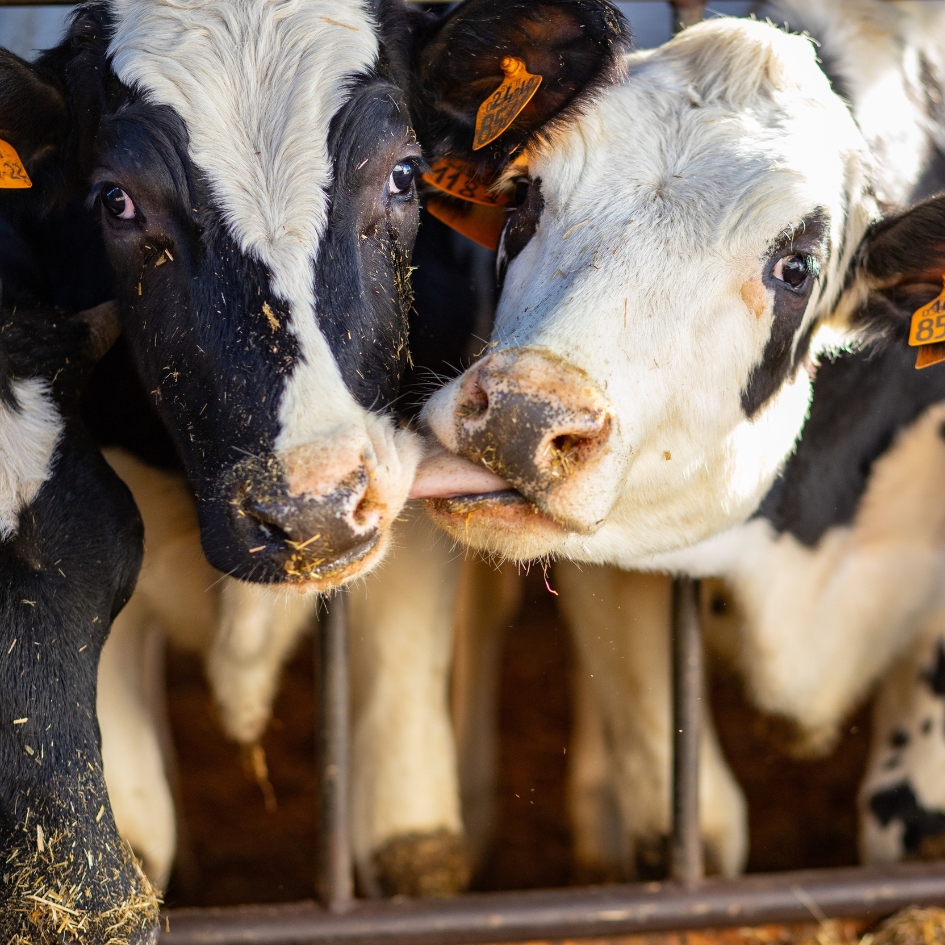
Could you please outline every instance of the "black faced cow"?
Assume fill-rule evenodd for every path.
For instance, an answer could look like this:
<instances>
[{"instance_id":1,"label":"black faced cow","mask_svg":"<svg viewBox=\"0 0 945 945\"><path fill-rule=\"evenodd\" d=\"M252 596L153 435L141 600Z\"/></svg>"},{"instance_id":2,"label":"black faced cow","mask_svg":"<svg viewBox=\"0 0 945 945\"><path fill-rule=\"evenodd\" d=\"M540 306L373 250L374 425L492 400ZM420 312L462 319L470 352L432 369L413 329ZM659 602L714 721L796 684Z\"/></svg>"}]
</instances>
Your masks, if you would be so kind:
<instances>
[{"instance_id":1,"label":"black faced cow","mask_svg":"<svg viewBox=\"0 0 945 945\"><path fill-rule=\"evenodd\" d=\"M119 332L113 305L72 319L48 311L4 310L0 327L0 606L3 615L0 648L0 851L4 865L0 879L0 936L6 943L152 941L159 911L154 892L114 826L104 779L96 715L96 678L99 656L111 623L131 594L141 561L142 525L128 490L106 464L77 417L79 389L96 359Z\"/></svg>"},{"instance_id":2,"label":"black faced cow","mask_svg":"<svg viewBox=\"0 0 945 945\"><path fill-rule=\"evenodd\" d=\"M81 214L74 203L90 199L104 235L129 348L146 391L169 431L198 497L204 547L211 562L223 571L256 581L326 588L369 566L383 554L386 529L405 497L419 452L411 434L398 432L386 413L406 359L409 256L418 223L414 174L420 160L405 101L406 10L397 4L313 3L90 3L77 10L64 42L30 65L7 53L0 63L0 137L14 147L33 181L32 189L4 191L0 211L35 266L18 280L24 292L47 298L90 251L82 240L63 247L62 226Z\"/></svg>"}]
</instances>

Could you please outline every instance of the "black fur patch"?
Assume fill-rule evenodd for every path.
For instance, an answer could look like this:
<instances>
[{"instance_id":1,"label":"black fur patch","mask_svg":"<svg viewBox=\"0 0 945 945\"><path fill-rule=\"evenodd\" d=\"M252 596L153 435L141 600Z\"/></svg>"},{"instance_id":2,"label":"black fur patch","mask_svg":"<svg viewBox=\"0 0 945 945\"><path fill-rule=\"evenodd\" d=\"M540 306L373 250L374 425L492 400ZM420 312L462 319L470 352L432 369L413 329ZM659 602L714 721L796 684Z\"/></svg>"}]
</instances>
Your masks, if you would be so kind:
<instances>
[{"instance_id":1,"label":"black fur patch","mask_svg":"<svg viewBox=\"0 0 945 945\"><path fill-rule=\"evenodd\" d=\"M34 939L37 931L22 907L35 879L23 888L23 869L59 888L74 889L71 905L89 917L83 941L102 942L95 919L143 890L119 839L110 809L102 767L96 709L98 659L112 621L132 594L142 557L142 524L129 491L107 465L73 413L83 380L92 368L88 324L50 308L5 310L0 317L0 377L9 397L11 381L39 376L49 381L64 424L48 478L19 516L17 534L0 542L0 697L0 854L5 864L0 886L0 939L7 941ZM82 856L37 856L37 824L43 828L46 846L82 850ZM137 931L144 933L157 919L157 904L153 900ZM121 919L114 915L107 923L122 933Z\"/></svg>"},{"instance_id":2,"label":"black fur patch","mask_svg":"<svg viewBox=\"0 0 945 945\"><path fill-rule=\"evenodd\" d=\"M864 273L888 300L898 315L891 320L896 323L911 315L915 308L935 297L942 288L942 274L945 270L945 196L938 195L901 213L891 215L872 226L864 238L858 251L856 262L850 273L851 280ZM882 320L876 317L879 313L875 310L862 313L860 323L866 327L875 326Z\"/></svg>"},{"instance_id":3,"label":"black fur patch","mask_svg":"<svg viewBox=\"0 0 945 945\"><path fill-rule=\"evenodd\" d=\"M397 393L408 362L407 318L411 306L410 259L420 219L416 193L385 197L386 183L393 167L406 158L419 158L419 150L414 142L404 97L393 85L373 79L357 90L333 121L329 143L335 171L331 202L331 215L315 273L318 320L349 390L365 409L389 409Z\"/></svg>"},{"instance_id":4,"label":"black fur patch","mask_svg":"<svg viewBox=\"0 0 945 945\"><path fill-rule=\"evenodd\" d=\"M914 854L918 852L924 839L945 833L945 812L925 809L919 803L911 786L907 781L874 794L870 801L869 808L885 828L895 819L901 820L905 828L903 840L906 854Z\"/></svg>"},{"instance_id":5,"label":"black fur patch","mask_svg":"<svg viewBox=\"0 0 945 945\"><path fill-rule=\"evenodd\" d=\"M945 398L945 366L937 366L918 373L914 368L915 350L899 344L880 350L866 351L822 363L817 372L810 415L794 454L761 505L758 514L770 520L777 531L788 532L805 545L813 548L830 527L851 523L868 482L873 464L889 447L898 433L931 405Z\"/></svg>"},{"instance_id":6,"label":"black fur patch","mask_svg":"<svg viewBox=\"0 0 945 945\"><path fill-rule=\"evenodd\" d=\"M498 169L539 130L548 132L555 121L567 122L578 113L599 89L616 81L621 69L621 57L632 45L629 26L614 6L604 0L467 0L444 18L425 28L418 37L416 58L419 92L415 116L419 139L432 156L457 154L485 169ZM509 128L492 143L475 152L471 151L476 115L481 104L498 88L504 77L500 64L505 56L523 58L530 73L544 77L537 93Z\"/></svg>"},{"instance_id":7,"label":"black fur patch","mask_svg":"<svg viewBox=\"0 0 945 945\"><path fill-rule=\"evenodd\" d=\"M926 682L934 694L938 696L945 696L945 645L941 639L938 639L936 646L935 664L932 668L921 673L921 679Z\"/></svg>"},{"instance_id":8,"label":"black fur patch","mask_svg":"<svg viewBox=\"0 0 945 945\"><path fill-rule=\"evenodd\" d=\"M501 293L508 267L527 245L536 233L545 206L541 188L542 181L539 177L529 182L527 197L523 204L511 214L504 228L499 249L498 293Z\"/></svg>"},{"instance_id":9,"label":"black fur patch","mask_svg":"<svg viewBox=\"0 0 945 945\"><path fill-rule=\"evenodd\" d=\"M812 276L801 290L795 290L771 274L778 259L788 255L814 255L821 260L826 259L829 252L829 215L823 210L818 210L805 217L798 226L776 243L769 253L763 277L764 286L774 291L775 299L771 331L760 361L752 370L741 396L741 406L750 419L794 374L806 355L811 332L797 338L815 281Z\"/></svg>"}]
</instances>

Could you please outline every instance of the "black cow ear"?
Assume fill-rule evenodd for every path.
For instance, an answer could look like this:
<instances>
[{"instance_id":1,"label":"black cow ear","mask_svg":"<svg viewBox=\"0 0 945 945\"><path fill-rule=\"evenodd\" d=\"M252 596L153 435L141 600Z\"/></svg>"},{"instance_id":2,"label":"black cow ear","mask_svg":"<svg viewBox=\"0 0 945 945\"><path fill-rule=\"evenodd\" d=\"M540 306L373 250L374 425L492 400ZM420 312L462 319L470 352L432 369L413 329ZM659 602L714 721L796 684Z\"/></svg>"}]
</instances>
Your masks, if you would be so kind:
<instances>
[{"instance_id":1,"label":"black cow ear","mask_svg":"<svg viewBox=\"0 0 945 945\"><path fill-rule=\"evenodd\" d=\"M34 66L6 49L0 49L0 139L11 146L31 177L36 166L48 158L60 152L69 134L70 126L70 113L64 92L55 79L44 75Z\"/></svg>"},{"instance_id":2,"label":"black cow ear","mask_svg":"<svg viewBox=\"0 0 945 945\"><path fill-rule=\"evenodd\" d=\"M858 247L846 287L837 309L841 321L847 326L867 334L907 343L913 314L943 293L943 279L945 275L945 193L872 224L867 230Z\"/></svg>"},{"instance_id":3,"label":"black cow ear","mask_svg":"<svg viewBox=\"0 0 945 945\"><path fill-rule=\"evenodd\" d=\"M414 48L419 97L415 115L420 141L432 159L450 154L486 169L497 169L533 136L568 116L601 87L616 80L623 55L630 47L630 28L618 10L605 0L466 0L451 13L419 34ZM477 117L481 106L504 84L510 65L519 60L529 75L541 77L540 85L524 107L493 141L474 149Z\"/></svg>"}]
</instances>

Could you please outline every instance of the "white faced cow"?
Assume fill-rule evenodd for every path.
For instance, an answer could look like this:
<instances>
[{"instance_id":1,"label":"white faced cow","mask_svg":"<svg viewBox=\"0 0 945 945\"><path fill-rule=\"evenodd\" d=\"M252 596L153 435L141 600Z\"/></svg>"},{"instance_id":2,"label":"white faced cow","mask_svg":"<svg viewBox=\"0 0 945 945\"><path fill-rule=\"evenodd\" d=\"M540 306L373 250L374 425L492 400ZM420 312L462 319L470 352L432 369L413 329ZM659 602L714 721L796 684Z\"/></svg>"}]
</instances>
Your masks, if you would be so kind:
<instances>
[{"instance_id":1,"label":"white faced cow","mask_svg":"<svg viewBox=\"0 0 945 945\"><path fill-rule=\"evenodd\" d=\"M833 91L809 41L752 21L713 21L690 29L657 51L627 57L625 78L603 91L581 119L515 154L499 186L519 184L526 197L506 223L500 254L501 294L491 349L471 370L433 397L424 412L429 427L448 452L472 462L471 468L441 459L415 491L430 498L434 519L460 540L515 559L547 555L627 567L726 575L735 585L747 613L741 660L760 705L793 718L813 743L827 744L842 716L920 629L922 617L938 607L945 560L933 482L943 448L935 412L945 393L942 367L917 374L905 337L912 312L941 292L945 201L937 198L882 220L875 190L891 190L890 163L877 160L844 101ZM832 359L840 329L886 336L867 352ZM504 482L483 479L482 466Z\"/></svg>"}]
</instances>

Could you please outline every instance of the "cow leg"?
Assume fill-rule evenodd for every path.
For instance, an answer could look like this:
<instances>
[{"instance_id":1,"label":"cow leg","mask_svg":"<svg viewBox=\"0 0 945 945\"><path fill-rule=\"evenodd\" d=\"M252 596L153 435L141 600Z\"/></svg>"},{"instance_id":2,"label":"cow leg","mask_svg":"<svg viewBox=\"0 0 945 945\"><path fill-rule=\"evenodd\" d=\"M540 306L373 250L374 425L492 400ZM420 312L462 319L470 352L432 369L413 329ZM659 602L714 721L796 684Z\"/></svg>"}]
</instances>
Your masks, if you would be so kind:
<instances>
[{"instance_id":1,"label":"cow leg","mask_svg":"<svg viewBox=\"0 0 945 945\"><path fill-rule=\"evenodd\" d=\"M874 706L870 753L858 800L860 817L859 844L861 861L870 864L886 863L909 859L941 859L945 854L945 646L945 610L926 625L926 631L914 648L896 663L881 684Z\"/></svg>"},{"instance_id":2,"label":"cow leg","mask_svg":"<svg viewBox=\"0 0 945 945\"><path fill-rule=\"evenodd\" d=\"M581 662L591 682L601 719L621 821L623 859L629 876L646 878L666 875L670 818L671 720L670 583L667 577L558 563L555 576L560 592L559 604L575 640ZM743 868L747 847L747 819L745 801L723 757L709 712L703 713L700 780L700 815L708 871L731 876ZM593 840L580 842L593 850Z\"/></svg>"},{"instance_id":3,"label":"cow leg","mask_svg":"<svg viewBox=\"0 0 945 945\"><path fill-rule=\"evenodd\" d=\"M102 738L102 757L108 792L118 831L139 857L149 878L159 888L166 888L176 848L176 822L174 801L165 766L161 729L166 722L156 714L163 709L163 701L155 697L154 684L163 686L163 635L146 610L140 597L134 596L114 622L99 665L97 711Z\"/></svg>"},{"instance_id":4,"label":"cow leg","mask_svg":"<svg viewBox=\"0 0 945 945\"><path fill-rule=\"evenodd\" d=\"M263 585L253 585L231 579L224 579L222 586L220 617L206 660L207 675L217 704L224 731L233 739L243 744L254 744L261 737L271 716L272 704L277 693L282 669L304 633L312 624L317 598L270 590Z\"/></svg>"},{"instance_id":5,"label":"cow leg","mask_svg":"<svg viewBox=\"0 0 945 945\"><path fill-rule=\"evenodd\" d=\"M572 735L569 748L567 774L567 800L573 839L578 880L587 883L612 882L621 880L629 871L622 862L620 815L611 774L611 766L604 734L604 720L599 709L593 680L577 654L572 679Z\"/></svg>"},{"instance_id":6,"label":"cow leg","mask_svg":"<svg viewBox=\"0 0 945 945\"><path fill-rule=\"evenodd\" d=\"M456 751L449 713L448 694L453 635L455 597L461 559L449 540L437 534L419 510L408 511L397 525L395 549L383 566L349 591L349 627L353 720L351 829L355 859L360 880L370 895L416 895L449 893L463 889L469 878L469 863L461 823Z\"/></svg>"},{"instance_id":7,"label":"cow leg","mask_svg":"<svg viewBox=\"0 0 945 945\"><path fill-rule=\"evenodd\" d=\"M494 825L498 755L497 741L500 664L504 631L516 612L521 601L522 581L516 566L508 563L498 567L472 554L464 558L456 608L456 625L451 694L452 716L457 745L462 815L473 870L481 862L491 840Z\"/></svg>"}]
</instances>

